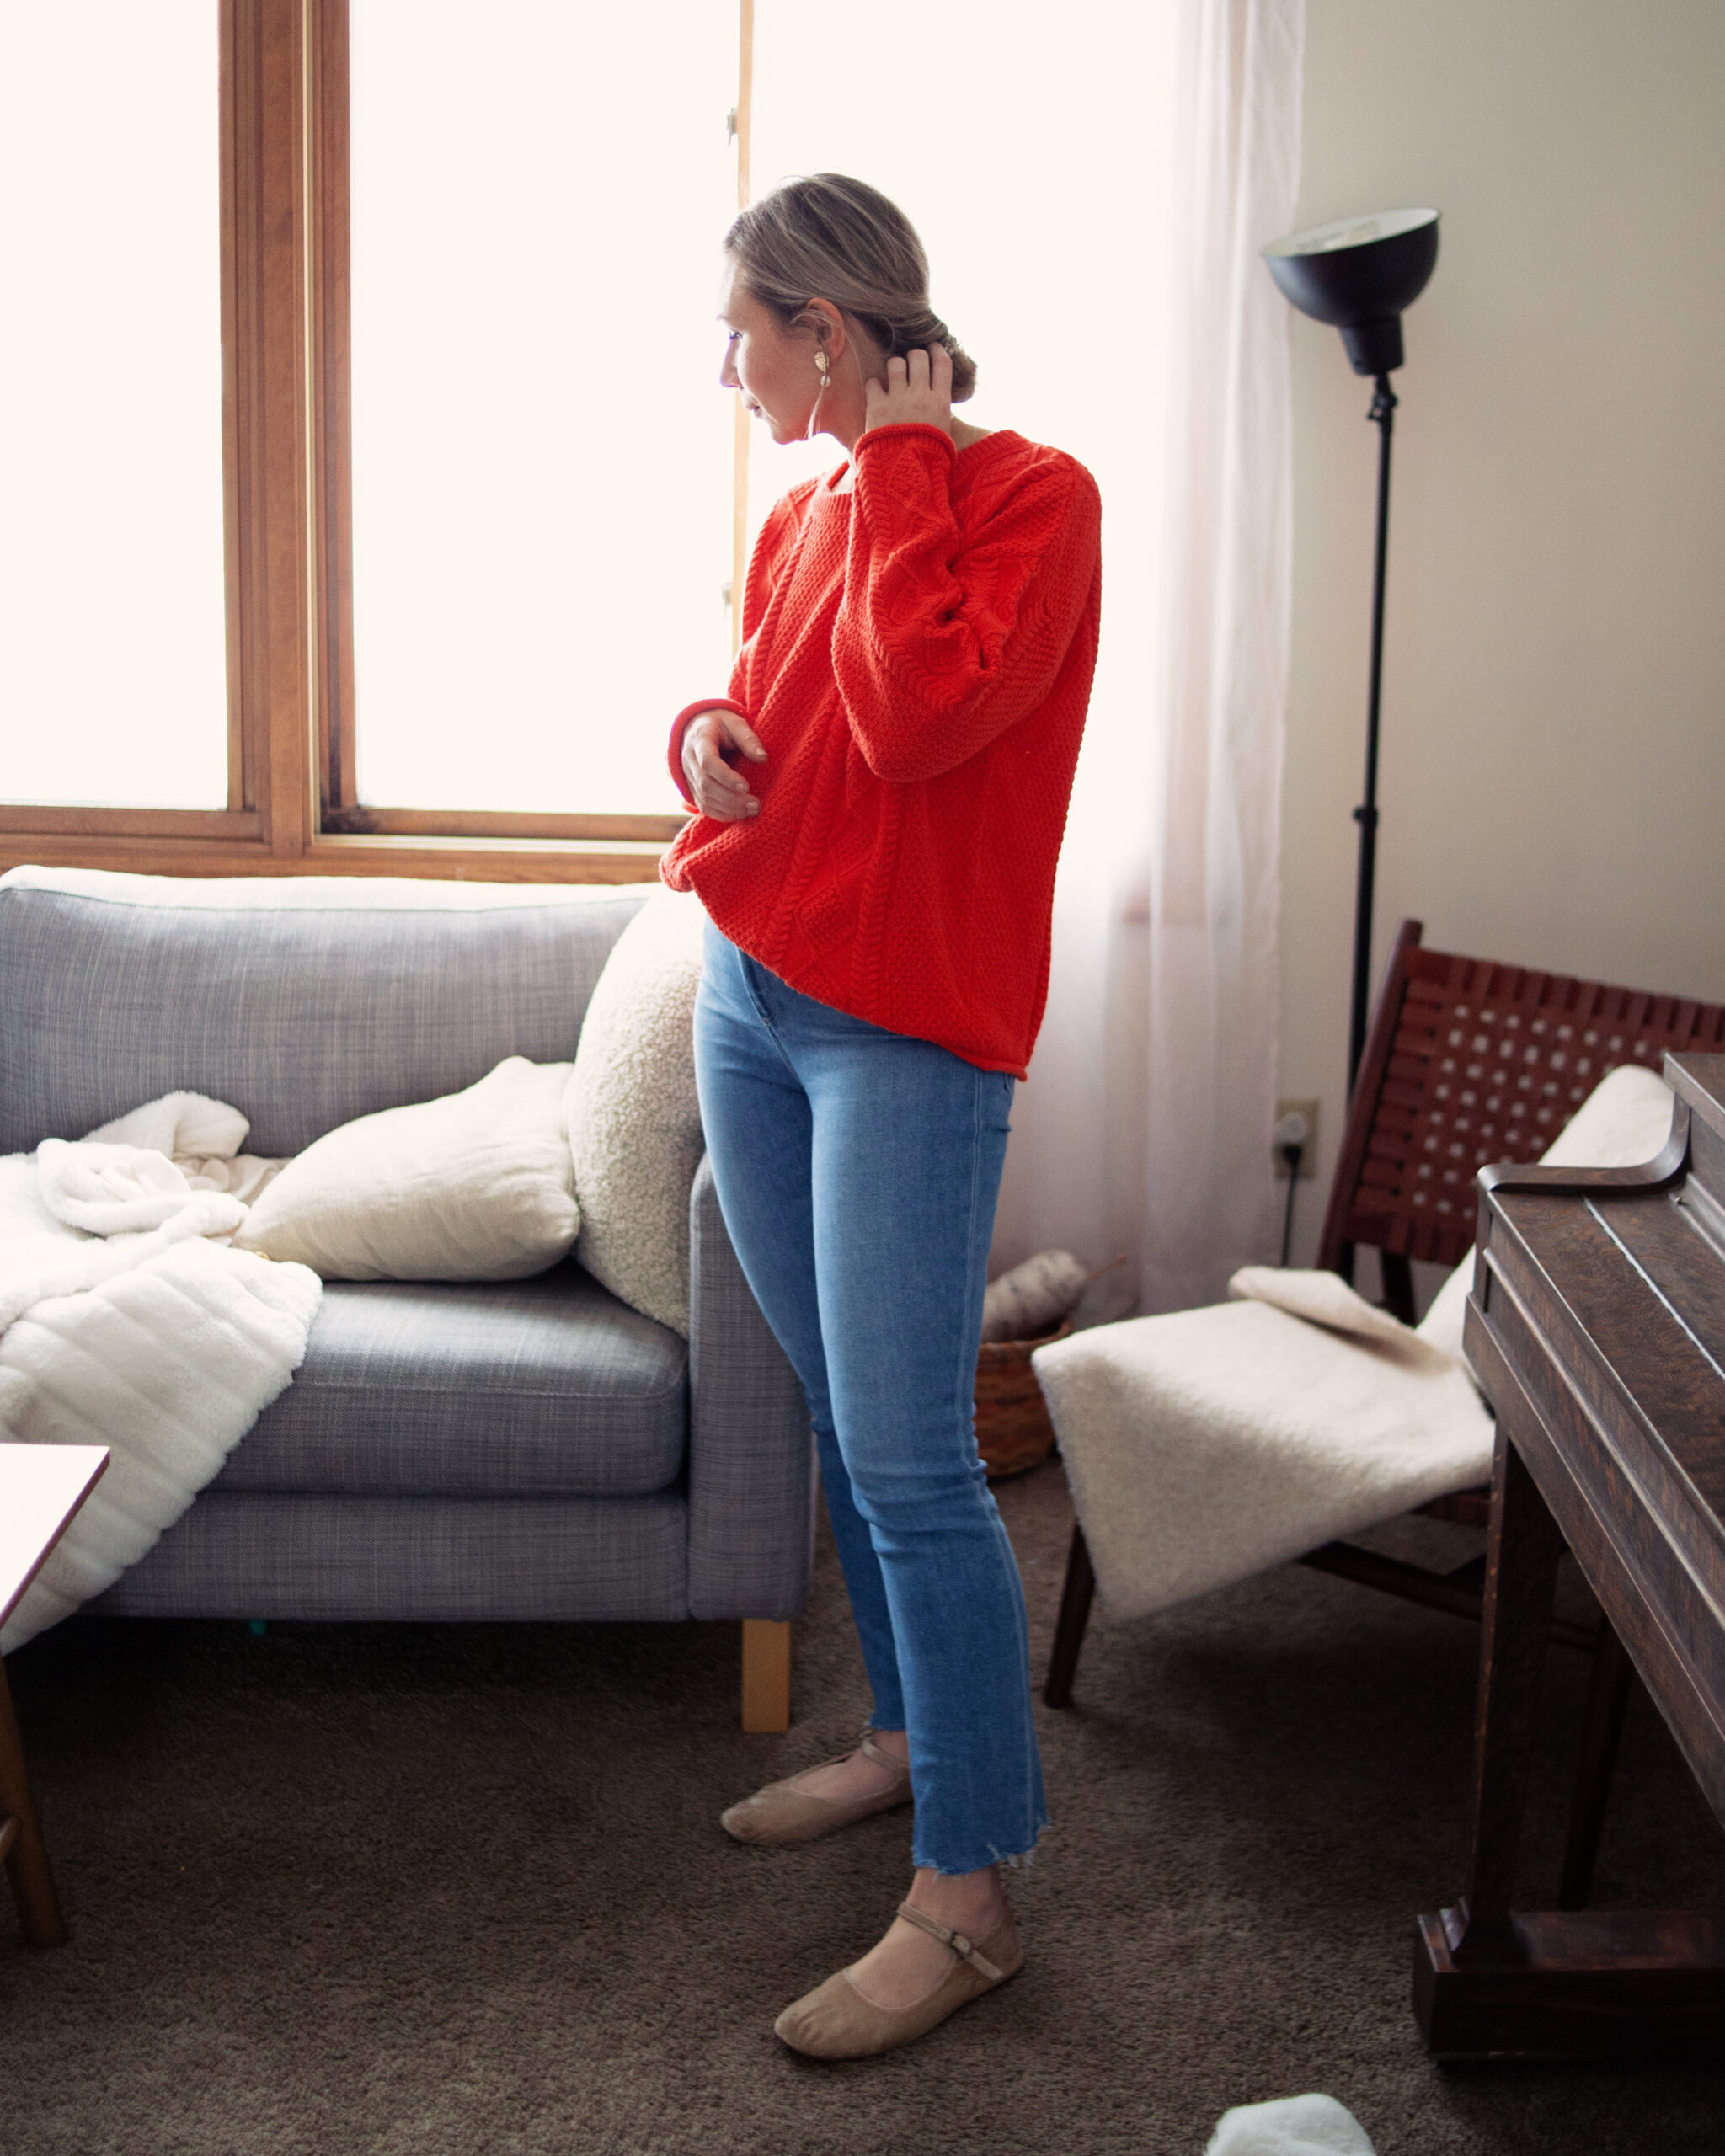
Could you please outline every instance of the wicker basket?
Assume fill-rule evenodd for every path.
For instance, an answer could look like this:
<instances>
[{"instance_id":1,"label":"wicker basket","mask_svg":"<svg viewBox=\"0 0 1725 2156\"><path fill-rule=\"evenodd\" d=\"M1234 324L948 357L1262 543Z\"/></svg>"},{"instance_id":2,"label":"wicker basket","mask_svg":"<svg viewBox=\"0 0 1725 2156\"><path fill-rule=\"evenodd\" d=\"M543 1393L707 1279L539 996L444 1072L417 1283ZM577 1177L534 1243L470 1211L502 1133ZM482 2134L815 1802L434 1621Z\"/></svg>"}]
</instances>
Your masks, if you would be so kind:
<instances>
[{"instance_id":1,"label":"wicker basket","mask_svg":"<svg viewBox=\"0 0 1725 2156\"><path fill-rule=\"evenodd\" d=\"M982 1343L979 1354L975 1393L975 1426L978 1448L991 1481L1024 1472L1041 1464L1055 1449L1055 1434L1030 1359L1033 1349L1068 1335L1073 1328L1067 1319L1055 1331L1032 1339Z\"/></svg>"}]
</instances>

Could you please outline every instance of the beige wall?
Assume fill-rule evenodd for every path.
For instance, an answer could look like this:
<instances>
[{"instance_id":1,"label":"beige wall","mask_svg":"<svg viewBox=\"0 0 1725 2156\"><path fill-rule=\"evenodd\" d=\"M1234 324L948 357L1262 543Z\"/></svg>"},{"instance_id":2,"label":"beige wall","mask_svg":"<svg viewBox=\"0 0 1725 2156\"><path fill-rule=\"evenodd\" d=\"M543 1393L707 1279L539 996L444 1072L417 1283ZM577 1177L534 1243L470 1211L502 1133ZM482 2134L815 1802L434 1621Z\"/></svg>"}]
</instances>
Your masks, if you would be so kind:
<instances>
[{"instance_id":1,"label":"beige wall","mask_svg":"<svg viewBox=\"0 0 1725 2156\"><path fill-rule=\"evenodd\" d=\"M1443 211L1440 259L1429 289L1406 317L1391 524L1375 968L1401 916L1422 917L1429 944L1725 1001L1725 7L1717 0L1309 0L1301 225L1369 209L1431 204ZM1302 1185L1295 1261L1310 1262L1343 1109L1355 827L1364 734L1375 430L1364 421L1370 386L1351 374L1335 331L1295 318L1296 605L1284 827L1282 1091L1322 1098L1320 1180Z\"/></svg>"}]
</instances>

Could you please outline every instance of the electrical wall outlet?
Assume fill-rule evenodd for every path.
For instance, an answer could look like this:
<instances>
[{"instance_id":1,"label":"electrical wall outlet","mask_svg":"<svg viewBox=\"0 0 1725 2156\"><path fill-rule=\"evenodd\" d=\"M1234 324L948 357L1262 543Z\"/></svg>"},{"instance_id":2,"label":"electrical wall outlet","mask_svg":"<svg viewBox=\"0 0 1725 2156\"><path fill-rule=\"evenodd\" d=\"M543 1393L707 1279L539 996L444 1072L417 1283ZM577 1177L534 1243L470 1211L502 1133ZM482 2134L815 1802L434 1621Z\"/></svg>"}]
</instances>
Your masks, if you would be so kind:
<instances>
[{"instance_id":1,"label":"electrical wall outlet","mask_svg":"<svg viewBox=\"0 0 1725 2156\"><path fill-rule=\"evenodd\" d=\"M1316 1097L1279 1098L1275 1107L1276 1121L1296 1113L1306 1117L1309 1131L1298 1170L1298 1179L1311 1179L1316 1176L1318 1146L1320 1102ZM1273 1148L1275 1178L1286 1179L1288 1170L1279 1149Z\"/></svg>"}]
</instances>

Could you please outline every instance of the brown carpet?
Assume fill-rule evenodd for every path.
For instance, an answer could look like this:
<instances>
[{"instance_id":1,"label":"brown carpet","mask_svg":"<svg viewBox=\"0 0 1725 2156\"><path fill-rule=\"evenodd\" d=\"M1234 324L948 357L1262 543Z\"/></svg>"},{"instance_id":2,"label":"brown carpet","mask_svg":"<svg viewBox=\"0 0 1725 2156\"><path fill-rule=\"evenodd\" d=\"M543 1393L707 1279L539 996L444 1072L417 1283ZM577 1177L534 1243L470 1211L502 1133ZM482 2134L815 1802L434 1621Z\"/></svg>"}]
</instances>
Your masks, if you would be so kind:
<instances>
[{"instance_id":1,"label":"brown carpet","mask_svg":"<svg viewBox=\"0 0 1725 2156\"><path fill-rule=\"evenodd\" d=\"M749 1851L725 1839L714 1814L741 1791L848 1743L862 1704L860 1668L827 1546L798 1638L796 1728L782 1740L737 1732L734 1627L270 1627L71 1620L8 1664L75 1938L62 1951L31 1955L0 1907L0 2151L25 2156L346 2156L346 2152L574 2152L574 2156L896 2156L915 2151L1195 2156L1226 2106L1318 2088L1354 2108L1384 2156L1680 2156L1725 2144L1725 2073L1672 2068L1443 2071L1422 2054L1407 2008L1413 1917L1452 1897L1461 1881L1475 1639L1470 1627L1295 1568L1130 1628L1094 1620L1071 1712L1041 1713L1054 1828L1017 1897L1031 1961L1025 1977L903 2054L835 2069L788 2055L769 2032L776 2010L873 1938L907 1880L904 1814L799 1851ZM1722 1838L1646 1702L1637 1705L1602 1855L1599 1899L1653 1905L1717 1903L1725 1879ZM1044 1657L1071 1518L1058 1466L1001 1489ZM1562 1656L1548 1684L1549 1744L1529 1842L1529 1885L1550 1893L1581 1694L1579 1657Z\"/></svg>"}]
</instances>

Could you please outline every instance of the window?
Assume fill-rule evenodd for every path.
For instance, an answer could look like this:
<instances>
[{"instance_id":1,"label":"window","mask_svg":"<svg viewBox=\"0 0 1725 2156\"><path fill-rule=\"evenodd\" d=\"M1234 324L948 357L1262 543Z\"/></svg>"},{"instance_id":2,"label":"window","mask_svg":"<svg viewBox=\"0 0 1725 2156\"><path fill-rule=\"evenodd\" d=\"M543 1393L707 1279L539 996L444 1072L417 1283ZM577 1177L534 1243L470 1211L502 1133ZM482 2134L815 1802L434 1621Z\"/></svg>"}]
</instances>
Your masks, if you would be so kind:
<instances>
[{"instance_id":1,"label":"window","mask_svg":"<svg viewBox=\"0 0 1725 2156\"><path fill-rule=\"evenodd\" d=\"M75 11L0 0L0 46L9 81L32 83L2 139L12 286L43 334L10 339L0 363L9 410L33 415L8 447L0 679L0 865L25 858L186 873L403 873L518 879L641 879L681 823L662 760L670 714L729 677L739 458L734 403L717 388L718 240L737 201L748 0L607 13L551 0L90 0Z\"/></svg>"}]
</instances>

